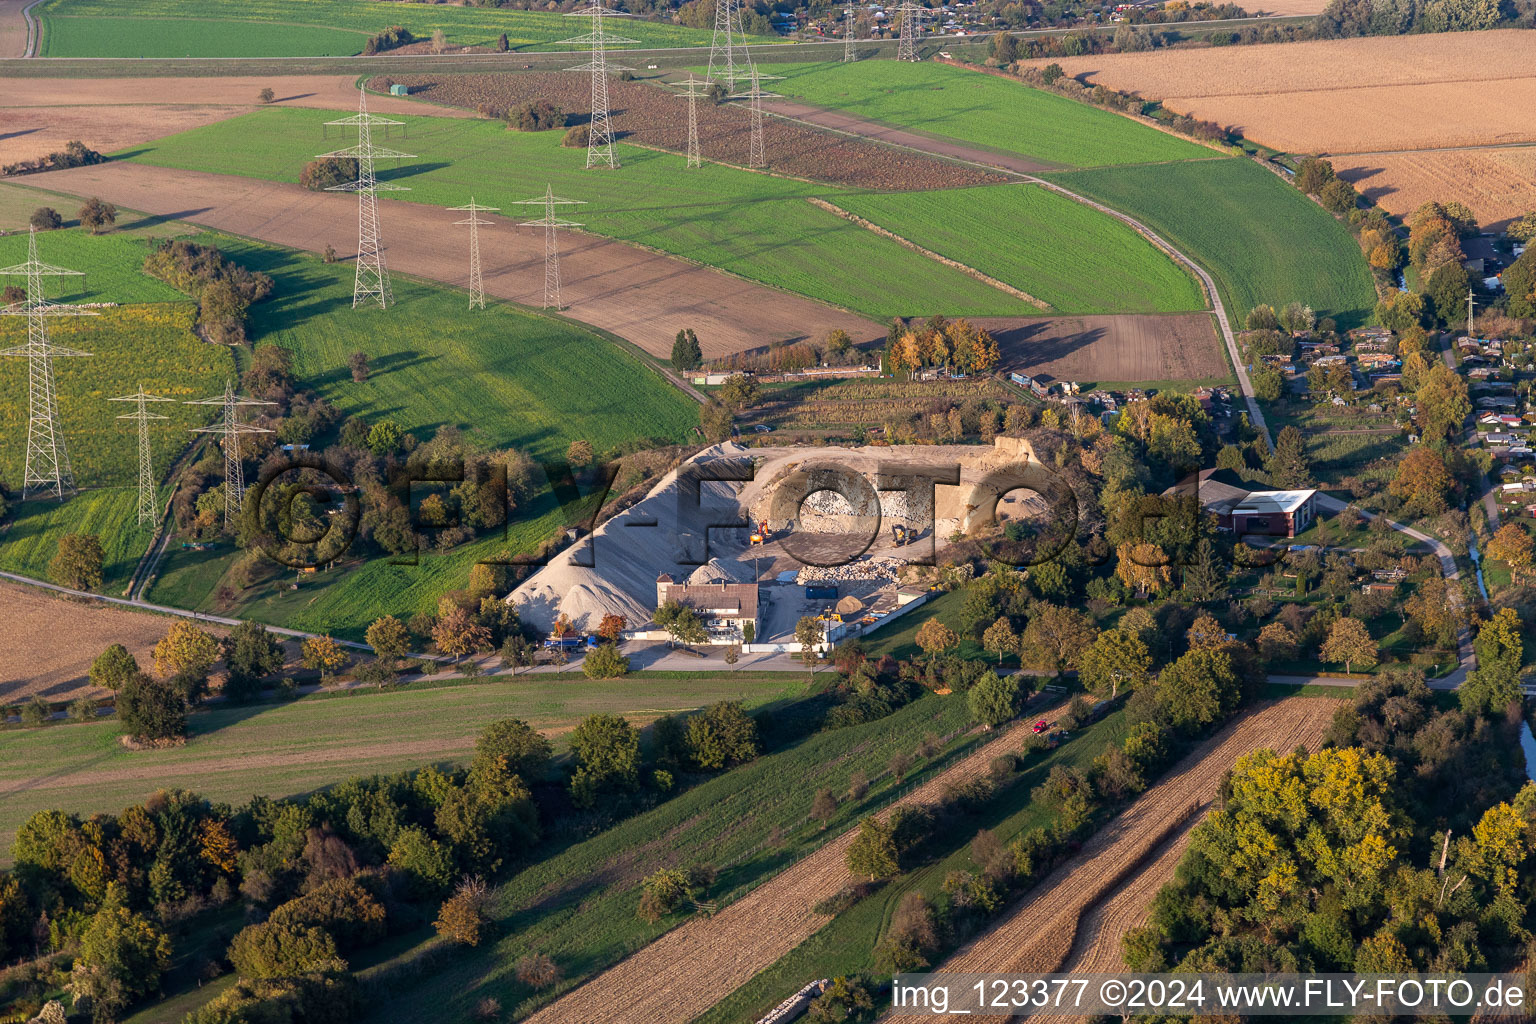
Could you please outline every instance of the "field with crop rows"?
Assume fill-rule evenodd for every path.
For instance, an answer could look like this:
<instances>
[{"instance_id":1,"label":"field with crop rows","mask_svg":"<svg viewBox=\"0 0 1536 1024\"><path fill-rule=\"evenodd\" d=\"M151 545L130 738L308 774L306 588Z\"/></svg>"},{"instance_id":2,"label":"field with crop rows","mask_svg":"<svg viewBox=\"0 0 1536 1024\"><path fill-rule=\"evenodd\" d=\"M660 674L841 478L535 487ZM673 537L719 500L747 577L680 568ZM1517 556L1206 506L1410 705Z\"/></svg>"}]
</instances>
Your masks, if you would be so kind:
<instances>
[{"instance_id":1,"label":"field with crop rows","mask_svg":"<svg viewBox=\"0 0 1536 1024\"><path fill-rule=\"evenodd\" d=\"M995 187L839 197L837 205L907 239L1021 289L1062 312L1171 312L1205 308L1204 297L1192 277L1152 244L1119 221L1034 184Z\"/></svg>"},{"instance_id":2,"label":"field with crop rows","mask_svg":"<svg viewBox=\"0 0 1536 1024\"><path fill-rule=\"evenodd\" d=\"M932 313L934 294L945 295L945 312L954 315L1005 315L1034 309L1022 300L926 258L804 201L806 196L838 194L836 187L789 180L713 164L685 173L680 155L619 145L622 168L597 180L585 169L585 151L560 146L561 132L519 133L487 120L405 116L406 130L379 142L420 154L397 169L381 170L380 177L412 188L406 200L436 206L459 206L471 196L522 220L514 202L540 195L550 183L558 195L588 202L569 217L597 234L645 245L780 288L880 318ZM314 153L342 144L337 135L324 139L319 128L324 113L273 108L136 147L132 160L148 164L293 182Z\"/></svg>"},{"instance_id":3,"label":"field with crop rows","mask_svg":"<svg viewBox=\"0 0 1536 1024\"><path fill-rule=\"evenodd\" d=\"M151 410L169 418L150 424L155 470L162 473L193 439L190 429L208 423L214 414L206 407L182 405L183 400L201 399L220 392L235 366L230 349L201 342L192 332L194 307L186 301L101 309L98 316L51 318L50 339L57 345L91 353L88 357L56 358L54 369L63 432L78 484L84 487L131 484L137 481L137 436L135 424L114 418L134 410L132 403L113 403L106 399L136 392L141 383L147 392L176 399ZM0 362L0 474L11 487L20 483L27 428L27 366L23 359L6 359ZM25 344L27 333L25 317L0 318L0 348Z\"/></svg>"},{"instance_id":4,"label":"field with crop rows","mask_svg":"<svg viewBox=\"0 0 1536 1024\"><path fill-rule=\"evenodd\" d=\"M395 277L393 284L397 304L388 310L352 310L353 269L345 263L327 265L315 257L221 236L217 243L239 263L271 274L278 283L272 298L252 308L250 326L255 342L280 344L294 352L294 373L341 409L371 422L386 418L426 439L439 425L454 424L488 447L514 446L536 457L562 457L571 440L586 439L600 452L634 438L680 439L698 420L695 405L638 358L580 327L500 304L469 312L465 293ZM371 357L368 381L354 384L346 360L356 350Z\"/></svg>"},{"instance_id":5,"label":"field with crop rows","mask_svg":"<svg viewBox=\"0 0 1536 1024\"><path fill-rule=\"evenodd\" d=\"M639 880L659 867L708 862L721 872L706 897L723 901L737 898L853 826L859 819L976 745L964 699L925 696L886 718L864 725L818 734L710 780L652 810L524 870L499 887L491 911L498 939L457 956L374 1002L366 1019L377 1024L464 1016L482 997L494 997L515 1017L575 985L678 924L679 916L668 916L652 926L636 917ZM559 960L567 980L537 999L512 976L516 959L530 952L548 952ZM845 794L854 773L864 773L871 785L863 800L845 800L824 829L807 818L811 797L818 787ZM899 786L885 768L893 752L910 753L928 732L949 740L934 759L919 762ZM385 972L409 962L421 949L417 945L379 968Z\"/></svg>"},{"instance_id":6,"label":"field with crop rows","mask_svg":"<svg viewBox=\"0 0 1536 1024\"><path fill-rule=\"evenodd\" d=\"M68 533L95 534L101 540L104 556L103 593L116 594L122 590L152 536L152 528L136 526L136 490L130 486L86 490L61 502L50 499L36 499L14 505L4 523L0 525L0 570L52 582L49 564L57 552L59 538Z\"/></svg>"},{"instance_id":7,"label":"field with crop rows","mask_svg":"<svg viewBox=\"0 0 1536 1024\"><path fill-rule=\"evenodd\" d=\"M852 64L774 64L771 70L786 80L772 83L774 92L820 106L834 108L885 123L957 139L985 148L1022 155L1055 167L1095 167L1112 165L1210 158L1211 150L1096 108L991 75L935 63L904 64L893 61L869 61Z\"/></svg>"},{"instance_id":8,"label":"field with crop rows","mask_svg":"<svg viewBox=\"0 0 1536 1024\"><path fill-rule=\"evenodd\" d=\"M1366 322L1374 310L1375 290L1359 246L1344 226L1303 195L1249 159L1231 158L1154 166L1109 168L1048 176L1061 185L1134 216L1208 270L1220 288L1230 314L1240 319L1257 304L1302 301L1347 329Z\"/></svg>"},{"instance_id":9,"label":"field with crop rows","mask_svg":"<svg viewBox=\"0 0 1536 1024\"><path fill-rule=\"evenodd\" d=\"M35 10L43 24L41 57L202 57L346 55L359 53L369 37L389 26L401 25L423 40L440 28L451 47L491 47L505 32L513 49L553 49L552 43L585 32L584 22L553 13L464 6L390 3L373 0L136 0L130 11L112 0L47 0ZM709 32L640 19L627 19L622 34L650 47L706 45L710 38Z\"/></svg>"},{"instance_id":10,"label":"field with crop rows","mask_svg":"<svg viewBox=\"0 0 1536 1024\"><path fill-rule=\"evenodd\" d=\"M721 700L743 700L749 708L800 695L806 687L803 673L723 673L715 677L701 673L687 682L634 675L621 680L519 678L437 688L409 689L205 711L189 716L189 743L159 753L149 762L120 746L116 721L8 732L4 743L15 753L0 766L0 834L10 837L24 818L39 809L57 808L81 814L114 813L159 788L188 788L212 799L240 804L254 794L277 796L306 792L352 777L465 759L486 724L507 717L521 718L550 736L557 749L565 747L563 736L585 715L601 712L623 714L639 725L667 712L693 709Z\"/></svg>"},{"instance_id":11,"label":"field with crop rows","mask_svg":"<svg viewBox=\"0 0 1536 1024\"><path fill-rule=\"evenodd\" d=\"M159 303L188 301L187 296L141 271L150 250L148 238L116 231L94 236L77 227L37 233L39 261L84 275L43 278L44 292L51 301L70 303ZM16 188L12 202L29 210L46 205L53 206L67 221L73 219L79 202ZM15 234L0 236L0 267L21 264L27 259L28 239L24 217ZM0 279L0 285L26 286L25 277L9 276Z\"/></svg>"}]
</instances>

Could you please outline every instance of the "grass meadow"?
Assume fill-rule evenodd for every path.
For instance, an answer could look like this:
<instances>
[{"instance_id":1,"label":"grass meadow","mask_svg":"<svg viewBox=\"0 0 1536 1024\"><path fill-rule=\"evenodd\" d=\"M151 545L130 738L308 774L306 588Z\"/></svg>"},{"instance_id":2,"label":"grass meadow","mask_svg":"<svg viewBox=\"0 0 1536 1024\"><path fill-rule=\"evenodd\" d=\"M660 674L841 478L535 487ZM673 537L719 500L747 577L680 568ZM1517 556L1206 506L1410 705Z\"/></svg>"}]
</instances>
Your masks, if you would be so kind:
<instances>
[{"instance_id":1,"label":"grass meadow","mask_svg":"<svg viewBox=\"0 0 1536 1024\"><path fill-rule=\"evenodd\" d=\"M636 916L639 881L657 868L707 862L720 871L706 898L729 902L855 824L863 816L977 743L982 734L968 733L969 715L963 698L928 695L880 721L813 736L702 783L650 811L564 849L519 872L497 888L491 911L497 940L454 954L371 1004L366 1019L376 1024L464 1018L483 997L494 997L516 1018L577 984L678 924L680 915L650 925ZM561 965L566 980L537 997L512 976L516 960L531 952L548 953ZM825 829L807 819L812 797L819 787L845 794L854 772L863 772L872 783L861 801L845 800ZM910 752L928 732L948 738L943 750L897 784L885 767L893 752ZM384 974L409 963L429 941L424 939L361 976Z\"/></svg>"},{"instance_id":2,"label":"grass meadow","mask_svg":"<svg viewBox=\"0 0 1536 1024\"><path fill-rule=\"evenodd\" d=\"M554 43L587 30L584 22L553 13L451 5L408 4L373 0L136 0L129 8L112 0L46 0L35 9L43 24L41 57L230 57L339 56L360 53L368 38L389 26L402 25L423 40L440 28L451 46L490 46L505 32L513 49L552 49ZM627 19L620 34L653 48L709 44L709 31L638 19Z\"/></svg>"},{"instance_id":3,"label":"grass meadow","mask_svg":"<svg viewBox=\"0 0 1536 1024\"><path fill-rule=\"evenodd\" d=\"M119 744L117 720L8 731L3 742L12 755L0 763L0 835L11 838L20 824L36 810L56 808L80 814L115 813L159 788L182 788L237 805L257 794L279 796L306 793L352 777L467 759L476 737L492 721L516 716L549 735L557 749L564 749L564 734L586 715L603 712L625 715L638 723L671 711L690 710L722 700L742 700L749 708L799 696L807 685L803 673L696 673L686 681L637 675L618 680L554 679L533 676L435 688L405 689L202 711L189 716L189 743L146 755L129 751Z\"/></svg>"},{"instance_id":4,"label":"grass meadow","mask_svg":"<svg viewBox=\"0 0 1536 1024\"><path fill-rule=\"evenodd\" d=\"M853 63L773 64L770 70L785 79L771 83L774 92L820 106L835 108L887 124L953 138L988 149L1021 155L1066 169L1211 158L1212 150L1103 110L995 76L931 62L912 64L878 60Z\"/></svg>"},{"instance_id":5,"label":"grass meadow","mask_svg":"<svg viewBox=\"0 0 1536 1024\"><path fill-rule=\"evenodd\" d=\"M1308 303L1321 317L1332 316L1342 329L1357 326L1372 318L1376 295L1370 274L1357 243L1344 226L1298 191L1247 158L1229 158L1153 166L1119 167L1050 175L1051 180L1139 219L1208 270L1215 279L1232 316L1240 322L1248 310L1263 302L1277 306L1293 300Z\"/></svg>"},{"instance_id":6,"label":"grass meadow","mask_svg":"<svg viewBox=\"0 0 1536 1024\"><path fill-rule=\"evenodd\" d=\"M943 295L946 315L1016 315L1035 311L1030 304L916 253L805 201L820 195L836 201L844 193L835 186L785 179L712 163L683 175L681 155L619 144L620 171L595 178L585 167L585 151L561 147L561 132L520 133L488 120L406 116L404 134L389 142L421 155L418 161L382 171L380 177L410 186L407 201L451 207L473 194L479 202L515 212L514 202L541 194L547 182L560 195L589 202L572 216L593 233L648 246L747 278L879 318L932 314L935 295ZM321 138L322 112L271 108L136 147L130 159L155 165L294 182L312 155L337 142Z\"/></svg>"},{"instance_id":7,"label":"grass meadow","mask_svg":"<svg viewBox=\"0 0 1536 1024\"><path fill-rule=\"evenodd\" d=\"M895 233L1025 291L1065 313L1178 312L1205 308L1204 296L1192 277L1160 250L1123 223L1034 184L910 193L871 193L839 197L838 205Z\"/></svg>"},{"instance_id":8,"label":"grass meadow","mask_svg":"<svg viewBox=\"0 0 1536 1024\"><path fill-rule=\"evenodd\" d=\"M51 581L49 565L56 553L59 537L70 533L97 534L103 547L103 593L116 594L125 587L138 560L147 548L153 532L151 527L139 527L136 520L137 492L132 486L86 490L61 502L46 497L14 504L0 528L0 570Z\"/></svg>"},{"instance_id":9,"label":"grass meadow","mask_svg":"<svg viewBox=\"0 0 1536 1024\"><path fill-rule=\"evenodd\" d=\"M1044 782L1054 765L1083 769L1110 743L1122 743L1126 730L1123 709L1078 732L1055 750L1031 754L1024 770L999 787L995 796L979 811L968 815L935 844L936 857L902 874L836 918L788 954L750 980L696 1020L695 1024L738 1024L757 1020L807 979L860 973L879 975L875 968L875 949L885 933L901 899L909 892L920 892L932 901L940 892L947 874L958 871L982 872L970 855L969 845L976 832L989 828L1005 846L1034 827L1049 827L1055 814L1051 807L1033 802L1030 790Z\"/></svg>"}]
</instances>

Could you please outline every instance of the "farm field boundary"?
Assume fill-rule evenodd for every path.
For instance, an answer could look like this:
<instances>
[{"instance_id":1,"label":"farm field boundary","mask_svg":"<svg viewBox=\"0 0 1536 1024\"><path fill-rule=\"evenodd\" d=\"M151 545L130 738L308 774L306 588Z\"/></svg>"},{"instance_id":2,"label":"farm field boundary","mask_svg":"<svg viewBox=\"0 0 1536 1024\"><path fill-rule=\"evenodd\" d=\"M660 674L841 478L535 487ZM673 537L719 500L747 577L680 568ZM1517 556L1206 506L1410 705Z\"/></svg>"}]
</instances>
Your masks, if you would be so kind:
<instances>
[{"instance_id":1,"label":"farm field boundary","mask_svg":"<svg viewBox=\"0 0 1536 1024\"><path fill-rule=\"evenodd\" d=\"M693 1019L830 921L812 910L813 905L837 893L851 878L846 865L846 852L859 830L853 827L714 915L693 918L528 1018L529 1024L664 1024ZM901 804L936 802L947 787L986 773L994 756L1014 752L1027 725L1021 720L880 813L882 817ZM1029 710L1025 717L1051 716L1066 708L1064 703L1046 710Z\"/></svg>"},{"instance_id":2,"label":"farm field boundary","mask_svg":"<svg viewBox=\"0 0 1536 1024\"><path fill-rule=\"evenodd\" d=\"M1022 299L1044 310L1051 309L1050 304L998 279L989 276L976 269L925 248L914 242L825 200L815 197L808 197L808 202L868 230L887 238L934 261L958 270L985 283Z\"/></svg>"},{"instance_id":3,"label":"farm field boundary","mask_svg":"<svg viewBox=\"0 0 1536 1024\"><path fill-rule=\"evenodd\" d=\"M1105 878L1121 881L1133 876L1136 867L1155 862L1154 854L1170 837L1169 820L1182 819L1192 803L1206 803L1215 797L1222 777L1240 755L1263 747L1289 751L1299 744L1316 745L1327 729L1340 702L1321 698L1291 698L1248 713L1183 758L1173 770L1088 841L1075 860L1057 869L1004 917L945 962L938 970L959 973L1046 973L1060 970L1072 949L1084 914L1101 900L1110 887L1103 884ZM926 1017L889 1014L885 1021L921 1021Z\"/></svg>"},{"instance_id":4,"label":"farm field boundary","mask_svg":"<svg viewBox=\"0 0 1536 1024\"><path fill-rule=\"evenodd\" d=\"M1198 381L1230 378L1231 370L1209 313L1135 314L1025 318L977 318L971 322L989 330L997 340L1003 369L1053 380L1074 380L1085 384L1127 381Z\"/></svg>"}]
</instances>

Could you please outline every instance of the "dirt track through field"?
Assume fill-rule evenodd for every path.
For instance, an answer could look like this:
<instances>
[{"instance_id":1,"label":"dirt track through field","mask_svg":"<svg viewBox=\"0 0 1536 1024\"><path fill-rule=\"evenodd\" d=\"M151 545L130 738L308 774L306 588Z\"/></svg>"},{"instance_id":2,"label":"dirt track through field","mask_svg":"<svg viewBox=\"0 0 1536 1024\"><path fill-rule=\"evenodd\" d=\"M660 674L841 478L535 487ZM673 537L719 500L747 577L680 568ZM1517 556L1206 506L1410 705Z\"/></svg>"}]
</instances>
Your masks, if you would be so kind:
<instances>
[{"instance_id":1,"label":"dirt track through field","mask_svg":"<svg viewBox=\"0 0 1536 1024\"><path fill-rule=\"evenodd\" d=\"M1135 314L1030 318L972 318L971 322L989 330L998 341L1003 369L1055 380L1110 382L1182 380L1226 377L1231 374L1209 313Z\"/></svg>"},{"instance_id":2,"label":"dirt track through field","mask_svg":"<svg viewBox=\"0 0 1536 1024\"><path fill-rule=\"evenodd\" d=\"M854 827L711 917L695 917L527 1019L527 1024L672 1024L693 1019L804 941L831 919L813 912L812 907L854 881L846 866L846 852L859 830ZM1017 751L1024 732L1037 717L1051 718L1066 708L1064 703L1046 710L1030 709L1022 720L877 815L883 819L898 805L938 802L946 787L987 773L993 757Z\"/></svg>"},{"instance_id":3,"label":"dirt track through field","mask_svg":"<svg viewBox=\"0 0 1536 1024\"><path fill-rule=\"evenodd\" d=\"M1193 804L1203 807L1216 797L1222 777L1239 756L1259 748L1290 751L1300 744L1316 747L1340 702L1317 698L1290 698L1246 715L1184 757L1171 772L1089 840L1074 860L1054 871L1014 909L938 968L946 973L1047 973L1065 970L1069 962L1110 965L1118 961L1120 938L1137 916L1135 897L1111 895L1121 890L1151 893L1170 875L1178 857L1169 853L1182 843L1173 833L1185 835L1198 814L1177 825ZM932 1016L887 1015L886 1022L914 1022L946 1019Z\"/></svg>"},{"instance_id":4,"label":"dirt track through field","mask_svg":"<svg viewBox=\"0 0 1536 1024\"><path fill-rule=\"evenodd\" d=\"M355 76L294 75L193 78L0 78L0 164L30 159L60 150L69 140L79 140L97 151L107 153L243 114L260 107L260 90L270 87L276 95L272 105L324 109L356 109L357 95ZM470 112L418 101L371 94L369 108L375 113L470 117ZM0 56L18 56L26 41L18 5L14 19L6 17L10 4L28 0L0 0ZM12 41L6 29L21 26L19 41Z\"/></svg>"},{"instance_id":5,"label":"dirt track through field","mask_svg":"<svg viewBox=\"0 0 1536 1024\"><path fill-rule=\"evenodd\" d=\"M668 358L677 330L686 326L696 330L707 358L793 339L818 338L839 327L860 343L884 337L884 328L851 313L671 257L607 239L572 233L561 240L561 293L571 318L611 331L659 357ZM357 202L347 195L313 192L296 185L121 162L28 175L25 184L81 196L99 196L120 206L164 218L180 219L281 245L318 252L328 244L343 253L356 251ZM462 287L468 283L465 237L445 226L452 220L440 210L416 203L381 203L382 229L391 270ZM537 229L519 229L503 218L480 235L485 291L491 296L533 306L542 304L544 235Z\"/></svg>"},{"instance_id":6,"label":"dirt track through field","mask_svg":"<svg viewBox=\"0 0 1536 1024\"><path fill-rule=\"evenodd\" d=\"M17 58L25 55L28 34L22 10L33 0L0 0L0 58Z\"/></svg>"}]
</instances>

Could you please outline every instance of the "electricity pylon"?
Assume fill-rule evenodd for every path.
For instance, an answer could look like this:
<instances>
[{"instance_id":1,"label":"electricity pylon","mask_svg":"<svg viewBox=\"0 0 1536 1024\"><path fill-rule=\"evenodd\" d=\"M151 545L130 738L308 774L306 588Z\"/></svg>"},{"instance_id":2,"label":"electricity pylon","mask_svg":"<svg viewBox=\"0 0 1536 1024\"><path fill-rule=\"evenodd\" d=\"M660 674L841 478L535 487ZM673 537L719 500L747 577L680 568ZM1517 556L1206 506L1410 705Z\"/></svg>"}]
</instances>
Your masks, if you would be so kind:
<instances>
[{"instance_id":1,"label":"electricity pylon","mask_svg":"<svg viewBox=\"0 0 1536 1024\"><path fill-rule=\"evenodd\" d=\"M720 82L733 91L738 80L748 76L753 65L745 43L746 34L741 20L742 0L715 0L715 22L707 78Z\"/></svg>"},{"instance_id":2,"label":"electricity pylon","mask_svg":"<svg viewBox=\"0 0 1536 1024\"><path fill-rule=\"evenodd\" d=\"M1476 337L1474 330L1474 294L1473 290L1469 288L1467 300L1467 336L1470 340Z\"/></svg>"},{"instance_id":3,"label":"electricity pylon","mask_svg":"<svg viewBox=\"0 0 1536 1024\"><path fill-rule=\"evenodd\" d=\"M688 145L686 167L696 168L701 166L701 154L699 142L697 118L697 99L704 94L702 90L710 84L708 80L699 80L690 73L689 78L681 83L677 83L678 87L683 88L688 99Z\"/></svg>"},{"instance_id":4,"label":"electricity pylon","mask_svg":"<svg viewBox=\"0 0 1536 1024\"><path fill-rule=\"evenodd\" d=\"M581 226L578 222L563 220L556 215L556 206L584 204L584 201L561 198L553 195L552 186L547 186L545 195L534 199L515 202L519 205L538 205L544 207L544 214L540 219L522 222L522 226L544 227L545 233L545 275L543 297L543 309L562 309L560 294L560 273L557 234L557 228Z\"/></svg>"},{"instance_id":5,"label":"electricity pylon","mask_svg":"<svg viewBox=\"0 0 1536 1024\"><path fill-rule=\"evenodd\" d=\"M58 357L85 357L91 353L52 345L48 338L46 317L98 315L95 311L75 306L50 303L43 293L42 278L46 276L84 276L79 272L44 264L38 260L36 234L34 228L29 235L28 262L0 269L0 275L26 276L26 300L0 309L0 315L27 316L28 340L26 344L2 351L0 356L25 357L28 361L29 387L29 416L22 489L24 499L49 490L61 500L66 492L76 490L59 419L52 360Z\"/></svg>"},{"instance_id":6,"label":"electricity pylon","mask_svg":"<svg viewBox=\"0 0 1536 1024\"><path fill-rule=\"evenodd\" d=\"M902 17L897 60L915 62L919 60L917 48L917 36L921 31L922 21L928 12L926 8L907 0L898 9Z\"/></svg>"},{"instance_id":7,"label":"electricity pylon","mask_svg":"<svg viewBox=\"0 0 1536 1024\"><path fill-rule=\"evenodd\" d=\"M748 94L750 131L749 167L754 168L766 167L763 114L761 100L765 97L774 97L778 94L762 92L761 82L766 79L778 80L784 76L762 75L754 65L748 75L750 83Z\"/></svg>"},{"instance_id":8,"label":"electricity pylon","mask_svg":"<svg viewBox=\"0 0 1536 1024\"><path fill-rule=\"evenodd\" d=\"M356 126L360 137L356 146L320 155L321 158L352 158L358 162L358 177L355 181L328 187L328 191L356 192L359 198L359 239L354 290L353 309L371 301L383 309L393 301L381 240L377 194L381 191L406 191L406 186L378 182L373 161L377 159L404 159L415 155L373 145L372 128L376 126L397 126L405 123L368 113L365 89L359 86L359 113L346 118L326 122L326 126Z\"/></svg>"},{"instance_id":9,"label":"electricity pylon","mask_svg":"<svg viewBox=\"0 0 1536 1024\"><path fill-rule=\"evenodd\" d=\"M195 433L221 434L225 458L225 527L233 529L242 509L244 492L243 468L240 451L240 439L243 435L273 432L267 429L240 422L239 411L242 407L263 406L275 404L237 395L232 382L227 382L224 394L210 398L185 402L190 405L216 405L222 407L222 423L212 427L194 428Z\"/></svg>"},{"instance_id":10,"label":"electricity pylon","mask_svg":"<svg viewBox=\"0 0 1536 1024\"><path fill-rule=\"evenodd\" d=\"M591 72L591 113L586 168L604 164L613 170L619 166L614 150L608 98L608 72L634 69L607 62L606 47L613 43L634 43L638 40L608 34L603 27L603 17L630 17L628 13L604 7L600 0L595 0L587 7L568 13L568 17L591 17L591 31L587 34L562 40L563 43L586 45L590 47L591 57L587 63L565 70Z\"/></svg>"},{"instance_id":11,"label":"electricity pylon","mask_svg":"<svg viewBox=\"0 0 1536 1024\"><path fill-rule=\"evenodd\" d=\"M139 469L138 476L138 523L142 525L153 522L157 514L148 425L150 420L168 420L166 416L148 412L147 406L148 402L174 402L174 399L147 393L142 384L136 394L107 399L114 402L136 402L135 412L118 416L117 419L135 420L138 426Z\"/></svg>"},{"instance_id":12,"label":"electricity pylon","mask_svg":"<svg viewBox=\"0 0 1536 1024\"><path fill-rule=\"evenodd\" d=\"M470 308L484 309L485 304L478 236L478 227L493 225L493 221L480 219L477 215L482 212L496 212L499 208L477 205L472 196L470 204L447 209L452 211L469 213L468 218L454 222L455 225L467 225L470 229L470 287L471 293Z\"/></svg>"},{"instance_id":13,"label":"electricity pylon","mask_svg":"<svg viewBox=\"0 0 1536 1024\"><path fill-rule=\"evenodd\" d=\"M845 25L843 62L852 62L856 59L854 48L855 17L853 4L849 3L845 10Z\"/></svg>"}]
</instances>

